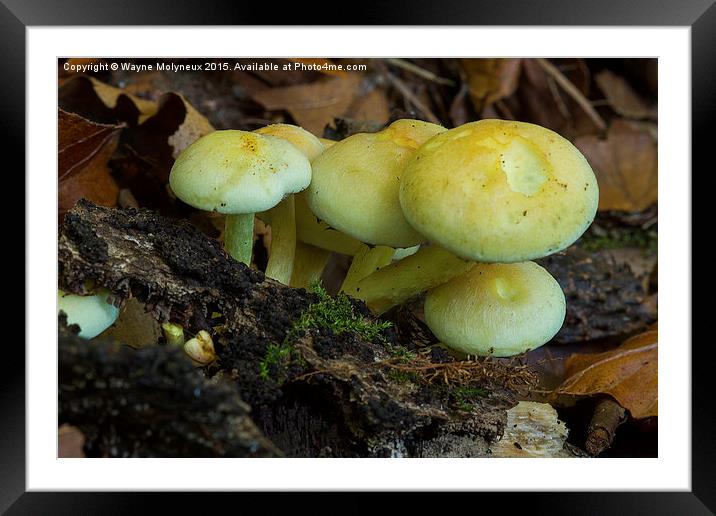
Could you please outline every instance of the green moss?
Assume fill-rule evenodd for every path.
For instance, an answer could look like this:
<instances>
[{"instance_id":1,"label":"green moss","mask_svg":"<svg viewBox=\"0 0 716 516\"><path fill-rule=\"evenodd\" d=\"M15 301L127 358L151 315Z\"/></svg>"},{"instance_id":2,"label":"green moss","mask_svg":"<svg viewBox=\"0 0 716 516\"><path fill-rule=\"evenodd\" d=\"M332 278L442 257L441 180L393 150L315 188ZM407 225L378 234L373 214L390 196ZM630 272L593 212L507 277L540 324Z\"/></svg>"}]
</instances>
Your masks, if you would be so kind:
<instances>
[{"instance_id":1,"label":"green moss","mask_svg":"<svg viewBox=\"0 0 716 516\"><path fill-rule=\"evenodd\" d=\"M391 357L399 359L400 363L407 363L415 359L417 355L415 352L409 350L403 346L397 345L390 345L390 343L387 347L388 352L390 353Z\"/></svg>"},{"instance_id":2,"label":"green moss","mask_svg":"<svg viewBox=\"0 0 716 516\"><path fill-rule=\"evenodd\" d=\"M289 343L285 342L281 344L270 344L267 348L266 355L260 363L259 366L259 374L261 378L268 379L270 374L270 367L275 366L279 368L284 365L290 360L290 356L293 349Z\"/></svg>"},{"instance_id":3,"label":"green moss","mask_svg":"<svg viewBox=\"0 0 716 516\"><path fill-rule=\"evenodd\" d=\"M398 370L396 369L391 369L387 374L388 378L395 382L400 383L417 383L418 379L417 374L412 372Z\"/></svg>"},{"instance_id":4,"label":"green moss","mask_svg":"<svg viewBox=\"0 0 716 516\"><path fill-rule=\"evenodd\" d=\"M347 295L341 292L335 297L331 297L325 290L320 283L314 283L311 288L314 293L318 295L319 300L308 307L294 324L290 335L294 336L298 332L313 328L326 328L337 334L348 332L357 333L363 340L372 341L377 338L382 338L382 333L392 325L389 321L370 321L355 313L351 302Z\"/></svg>"},{"instance_id":5,"label":"green moss","mask_svg":"<svg viewBox=\"0 0 716 516\"><path fill-rule=\"evenodd\" d=\"M475 399L479 397L484 397L488 395L488 391L485 389L469 385L467 386L457 386L451 389L450 396L459 410L469 411L473 409Z\"/></svg>"},{"instance_id":6,"label":"green moss","mask_svg":"<svg viewBox=\"0 0 716 516\"><path fill-rule=\"evenodd\" d=\"M294 321L290 330L281 344L269 344L265 357L259 364L261 378L269 379L271 366L276 366L277 370L282 370L290 363L293 348L291 343L305 331L311 329L329 329L336 334L352 332L360 336L363 340L372 341L377 338L383 340L382 333L393 324L387 321L370 321L355 313L351 301L344 293L339 293L335 298L329 295L319 282L311 285L311 289L318 297L318 301L312 304Z\"/></svg>"},{"instance_id":7,"label":"green moss","mask_svg":"<svg viewBox=\"0 0 716 516\"><path fill-rule=\"evenodd\" d=\"M578 243L584 250L592 252L607 249L627 248L628 247L643 249L645 253L652 254L657 252L658 244L658 233L654 230L646 230L639 228L630 228L626 229L612 230L603 235L596 235L592 233L587 233L580 239Z\"/></svg>"}]
</instances>

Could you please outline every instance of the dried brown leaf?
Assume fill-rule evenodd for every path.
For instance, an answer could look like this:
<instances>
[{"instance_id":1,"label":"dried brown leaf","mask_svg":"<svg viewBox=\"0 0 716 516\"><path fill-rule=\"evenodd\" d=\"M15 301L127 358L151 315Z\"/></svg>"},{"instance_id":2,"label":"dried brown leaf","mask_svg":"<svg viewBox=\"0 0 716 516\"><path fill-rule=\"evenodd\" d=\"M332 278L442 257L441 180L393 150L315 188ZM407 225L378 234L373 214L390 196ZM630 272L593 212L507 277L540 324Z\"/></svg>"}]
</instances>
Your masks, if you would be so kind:
<instances>
[{"instance_id":1,"label":"dried brown leaf","mask_svg":"<svg viewBox=\"0 0 716 516\"><path fill-rule=\"evenodd\" d=\"M467 102L467 97L469 92L469 88L463 84L457 94L453 99L450 105L449 112L450 120L455 128L456 127L462 125L470 120L470 117Z\"/></svg>"},{"instance_id":2,"label":"dried brown leaf","mask_svg":"<svg viewBox=\"0 0 716 516\"><path fill-rule=\"evenodd\" d=\"M120 125L97 124L75 114L66 112L60 109L58 116L58 207L60 219L80 198L85 198L105 206L114 206L117 200L118 188L108 169L107 164L118 145L120 134L124 127Z\"/></svg>"},{"instance_id":3,"label":"dried brown leaf","mask_svg":"<svg viewBox=\"0 0 716 516\"><path fill-rule=\"evenodd\" d=\"M141 123L156 113L158 106L154 101L142 99L123 90L102 82L92 77L82 75L78 75L66 80L59 88L59 104L62 109L95 121L107 123L125 122L132 126Z\"/></svg>"},{"instance_id":4,"label":"dried brown leaf","mask_svg":"<svg viewBox=\"0 0 716 516\"><path fill-rule=\"evenodd\" d=\"M357 97L345 113L345 117L361 120L365 120L374 121L381 124L386 124L390 116L390 108L387 96L385 92L382 88L374 88L366 94Z\"/></svg>"},{"instance_id":5,"label":"dried brown leaf","mask_svg":"<svg viewBox=\"0 0 716 516\"><path fill-rule=\"evenodd\" d=\"M522 70L519 88L517 92L520 108L519 119L538 124L563 134L568 121L564 113L564 109L560 108L559 103L564 101L558 89L550 85L549 77L541 66L534 59L524 59L521 66Z\"/></svg>"},{"instance_id":6,"label":"dried brown leaf","mask_svg":"<svg viewBox=\"0 0 716 516\"><path fill-rule=\"evenodd\" d=\"M357 74L348 74L344 77L332 77L319 80L314 82L281 88L274 88L256 92L252 98L269 110L287 110L298 124L307 130L315 134L322 134L324 127L334 119L343 115L350 106L355 97L361 81L361 76Z\"/></svg>"},{"instance_id":7,"label":"dried brown leaf","mask_svg":"<svg viewBox=\"0 0 716 516\"><path fill-rule=\"evenodd\" d=\"M601 139L595 135L588 135L577 138L574 143L585 155L597 175L600 192L599 210L643 211L657 201L657 144L647 130L623 120L615 120L609 128L606 139Z\"/></svg>"},{"instance_id":8,"label":"dried brown leaf","mask_svg":"<svg viewBox=\"0 0 716 516\"><path fill-rule=\"evenodd\" d=\"M472 100L476 111L481 112L495 102L513 94L518 87L522 59L511 58L507 59L467 59L460 61L467 78L467 83L469 87Z\"/></svg>"},{"instance_id":9,"label":"dried brown leaf","mask_svg":"<svg viewBox=\"0 0 716 516\"><path fill-rule=\"evenodd\" d=\"M123 156L114 162L123 186L129 188L141 206L161 209L168 201L166 186L172 165L179 153L198 138L215 130L209 121L188 103L183 96L176 93L166 93L159 99L157 112L140 125L129 128L125 133L123 140Z\"/></svg>"},{"instance_id":10,"label":"dried brown leaf","mask_svg":"<svg viewBox=\"0 0 716 516\"><path fill-rule=\"evenodd\" d=\"M566 379L556 392L560 394L583 396L606 394L611 396L635 418L640 419L658 415L658 331L649 330L626 341L616 349L599 354L575 354L566 361Z\"/></svg>"},{"instance_id":11,"label":"dried brown leaf","mask_svg":"<svg viewBox=\"0 0 716 516\"><path fill-rule=\"evenodd\" d=\"M605 95L607 100L612 108L619 114L628 118L641 119L656 119L656 110L648 105L634 90L624 78L608 70L604 70L596 75L595 79L600 89Z\"/></svg>"}]
</instances>

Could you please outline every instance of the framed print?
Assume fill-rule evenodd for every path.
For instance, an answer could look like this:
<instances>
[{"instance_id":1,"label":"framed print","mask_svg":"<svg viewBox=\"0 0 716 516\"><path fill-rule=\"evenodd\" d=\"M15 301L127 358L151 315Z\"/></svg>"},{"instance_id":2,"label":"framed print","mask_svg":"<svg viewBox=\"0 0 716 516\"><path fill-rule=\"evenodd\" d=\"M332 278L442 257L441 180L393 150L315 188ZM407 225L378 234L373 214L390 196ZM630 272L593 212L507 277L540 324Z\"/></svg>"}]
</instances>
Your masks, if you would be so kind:
<instances>
[{"instance_id":1,"label":"framed print","mask_svg":"<svg viewBox=\"0 0 716 516\"><path fill-rule=\"evenodd\" d=\"M392 3L379 12L360 5L345 26L321 24L289 11L278 20L268 4L241 14L229 3L178 2L171 14L152 2L136 8L101 2L88 9L71 2L6 2L2 9L6 87L3 111L15 154L25 133L26 207L26 350L11 362L3 398L3 507L17 514L50 510L111 512L123 494L91 494L87 491L530 491L513 500L548 513L571 514L577 504L598 514L627 507L630 512L707 514L713 510L713 453L706 350L691 345L691 159L703 152L713 101L715 9L708 1L656 8L646 3L509 3L501 9L450 1L440 7ZM370 496L354 494L355 510L371 507Z\"/></svg>"}]
</instances>

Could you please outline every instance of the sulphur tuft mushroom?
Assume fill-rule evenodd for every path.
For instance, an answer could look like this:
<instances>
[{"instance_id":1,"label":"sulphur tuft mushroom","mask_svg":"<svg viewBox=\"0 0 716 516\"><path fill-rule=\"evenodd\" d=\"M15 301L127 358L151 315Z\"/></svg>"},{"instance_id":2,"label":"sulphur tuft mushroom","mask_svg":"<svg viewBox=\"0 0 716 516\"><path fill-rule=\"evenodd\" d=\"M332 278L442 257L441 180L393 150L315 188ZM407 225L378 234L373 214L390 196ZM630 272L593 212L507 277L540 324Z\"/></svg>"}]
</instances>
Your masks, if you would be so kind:
<instances>
[{"instance_id":1,"label":"sulphur tuft mushroom","mask_svg":"<svg viewBox=\"0 0 716 516\"><path fill-rule=\"evenodd\" d=\"M351 291L357 281L391 262L395 248L412 247L425 241L425 237L411 226L404 217L398 199L398 194L404 166L423 143L446 129L440 125L414 120L404 119L395 121L384 129L375 133L361 133L355 134L329 147L312 162L313 176L310 186L305 192L306 199L312 213L333 228L367 245L362 245L353 253L355 257L342 288L346 292Z\"/></svg>"},{"instance_id":2,"label":"sulphur tuft mushroom","mask_svg":"<svg viewBox=\"0 0 716 516\"><path fill-rule=\"evenodd\" d=\"M86 339L92 339L111 326L117 320L120 310L108 301L109 292L103 289L92 295L80 295L70 294L58 289L57 305L59 316L60 310L66 314L68 325L77 324L80 328L79 337Z\"/></svg>"},{"instance_id":3,"label":"sulphur tuft mushroom","mask_svg":"<svg viewBox=\"0 0 716 516\"><path fill-rule=\"evenodd\" d=\"M271 243L269 251L269 257L265 272L267 276L289 285L296 257L296 200L294 194L289 194L282 201L272 208L262 217L271 225ZM255 133L277 137L289 142L301 152L310 162L323 152L324 147L317 137L299 126L287 124L273 124L254 130Z\"/></svg>"},{"instance_id":4,"label":"sulphur tuft mushroom","mask_svg":"<svg viewBox=\"0 0 716 516\"><path fill-rule=\"evenodd\" d=\"M403 171L399 197L405 217L414 228L434 242L463 258L476 261L509 263L535 259L563 250L579 238L594 219L598 203L598 188L595 176L585 157L566 139L552 131L537 125L521 122L497 120L482 120L457 127L434 137L418 150Z\"/></svg>"},{"instance_id":5,"label":"sulphur tuft mushroom","mask_svg":"<svg viewBox=\"0 0 716 516\"><path fill-rule=\"evenodd\" d=\"M355 134L329 147L312 163L313 175L311 183L305 194L311 211L319 218L340 231L364 243L394 247L411 247L424 241L425 237L413 228L405 219L398 200L398 194L404 166L422 143L446 129L438 125L416 120L398 120L379 132Z\"/></svg>"},{"instance_id":6,"label":"sulphur tuft mushroom","mask_svg":"<svg viewBox=\"0 0 716 516\"><path fill-rule=\"evenodd\" d=\"M179 199L196 208L226 214L224 244L227 251L233 258L250 265L253 240L254 213L274 208L286 195L303 190L311 182L311 168L309 160L294 145L278 137L237 130L224 130L214 132L195 141L180 154L172 168L169 180L171 189Z\"/></svg>"},{"instance_id":7,"label":"sulphur tuft mushroom","mask_svg":"<svg viewBox=\"0 0 716 516\"><path fill-rule=\"evenodd\" d=\"M195 365L200 366L205 366L215 361L217 357L214 347L213 341L209 333L204 330L200 330L195 337L187 341L184 345L184 351L192 360Z\"/></svg>"},{"instance_id":8,"label":"sulphur tuft mushroom","mask_svg":"<svg viewBox=\"0 0 716 516\"><path fill-rule=\"evenodd\" d=\"M429 291L426 296L424 309L426 324L441 342L452 349L468 355L506 357L532 350L548 342L560 329L564 321L566 310L565 297L558 283L544 268L533 262L522 262L509 264L490 264L478 263L466 273Z\"/></svg>"}]
</instances>

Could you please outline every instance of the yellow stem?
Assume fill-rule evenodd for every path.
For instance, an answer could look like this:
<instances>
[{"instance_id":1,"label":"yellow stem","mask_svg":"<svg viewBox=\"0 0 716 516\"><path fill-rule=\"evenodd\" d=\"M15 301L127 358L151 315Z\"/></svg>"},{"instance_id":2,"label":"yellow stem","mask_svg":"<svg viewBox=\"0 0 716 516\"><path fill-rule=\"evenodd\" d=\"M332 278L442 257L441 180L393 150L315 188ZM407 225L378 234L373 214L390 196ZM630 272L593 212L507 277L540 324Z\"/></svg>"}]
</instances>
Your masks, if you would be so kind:
<instances>
[{"instance_id":1,"label":"yellow stem","mask_svg":"<svg viewBox=\"0 0 716 516\"><path fill-rule=\"evenodd\" d=\"M381 268L389 264L395 252L395 248L384 246L378 246L370 247L364 243L361 250L354 256L350 267L341 287L341 291L347 292L352 291L358 281L375 272Z\"/></svg>"},{"instance_id":2,"label":"yellow stem","mask_svg":"<svg viewBox=\"0 0 716 516\"><path fill-rule=\"evenodd\" d=\"M358 281L351 290L346 292L353 297L364 300L370 309L377 313L383 313L394 306L401 304L412 297L446 282L453 278L466 272L474 266L476 262L466 261L442 248L433 245L428 247L423 247L416 253L384 267Z\"/></svg>"},{"instance_id":3,"label":"yellow stem","mask_svg":"<svg viewBox=\"0 0 716 516\"><path fill-rule=\"evenodd\" d=\"M313 284L319 281L330 256L331 252L299 241L297 243L295 256L293 270L289 285L296 288L303 288L307 289Z\"/></svg>"},{"instance_id":4,"label":"yellow stem","mask_svg":"<svg viewBox=\"0 0 716 516\"><path fill-rule=\"evenodd\" d=\"M287 285L290 281L293 267L296 245L296 228L294 195L291 194L270 210L271 224L271 242L265 275Z\"/></svg>"}]
</instances>

